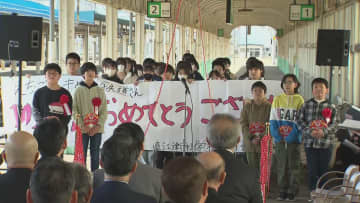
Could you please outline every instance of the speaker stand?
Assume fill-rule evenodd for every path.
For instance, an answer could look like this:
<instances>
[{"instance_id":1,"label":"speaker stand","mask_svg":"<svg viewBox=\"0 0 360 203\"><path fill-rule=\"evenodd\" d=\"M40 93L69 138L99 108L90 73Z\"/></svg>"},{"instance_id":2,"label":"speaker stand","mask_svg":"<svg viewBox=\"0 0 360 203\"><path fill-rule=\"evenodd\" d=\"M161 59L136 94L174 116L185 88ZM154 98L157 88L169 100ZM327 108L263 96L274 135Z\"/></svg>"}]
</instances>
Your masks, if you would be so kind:
<instances>
[{"instance_id":1,"label":"speaker stand","mask_svg":"<svg viewBox=\"0 0 360 203\"><path fill-rule=\"evenodd\" d=\"M329 89L329 103L332 104L332 87L333 73L334 68L331 64L330 69L330 74Z\"/></svg>"},{"instance_id":2,"label":"speaker stand","mask_svg":"<svg viewBox=\"0 0 360 203\"><path fill-rule=\"evenodd\" d=\"M22 60L20 60L19 63L19 71L18 75L19 73L18 84L18 131L21 131L21 123L22 107Z\"/></svg>"}]
</instances>

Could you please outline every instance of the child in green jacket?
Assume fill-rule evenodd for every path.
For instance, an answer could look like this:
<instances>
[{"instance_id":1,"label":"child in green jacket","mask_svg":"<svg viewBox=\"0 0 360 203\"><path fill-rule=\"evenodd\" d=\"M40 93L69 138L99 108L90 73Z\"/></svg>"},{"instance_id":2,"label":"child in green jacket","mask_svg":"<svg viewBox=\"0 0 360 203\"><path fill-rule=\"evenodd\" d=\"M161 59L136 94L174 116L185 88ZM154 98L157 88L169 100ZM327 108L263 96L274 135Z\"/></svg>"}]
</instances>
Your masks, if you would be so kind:
<instances>
[{"instance_id":1,"label":"child in green jacket","mask_svg":"<svg viewBox=\"0 0 360 203\"><path fill-rule=\"evenodd\" d=\"M75 91L73 99L73 117L77 120L82 132L84 155L86 161L89 140L90 141L91 165L91 171L94 171L99 168L99 161L100 147L102 134L104 131L104 124L106 120L107 116L107 103L105 94L104 89L100 88L94 80L97 74L96 66L92 62L88 62L83 64L80 71L84 79L80 84L80 85Z\"/></svg>"},{"instance_id":2,"label":"child in green jacket","mask_svg":"<svg viewBox=\"0 0 360 203\"><path fill-rule=\"evenodd\" d=\"M244 140L246 154L249 166L255 168L260 169L260 158L261 154L260 147L260 139L264 136L266 127L265 126L266 122L269 122L269 118L271 109L271 104L267 100L265 96L267 90L266 86L263 82L259 81L253 84L251 88L253 99L249 102L244 105L243 109L241 114L240 123L242 127L242 131Z\"/></svg>"}]
</instances>

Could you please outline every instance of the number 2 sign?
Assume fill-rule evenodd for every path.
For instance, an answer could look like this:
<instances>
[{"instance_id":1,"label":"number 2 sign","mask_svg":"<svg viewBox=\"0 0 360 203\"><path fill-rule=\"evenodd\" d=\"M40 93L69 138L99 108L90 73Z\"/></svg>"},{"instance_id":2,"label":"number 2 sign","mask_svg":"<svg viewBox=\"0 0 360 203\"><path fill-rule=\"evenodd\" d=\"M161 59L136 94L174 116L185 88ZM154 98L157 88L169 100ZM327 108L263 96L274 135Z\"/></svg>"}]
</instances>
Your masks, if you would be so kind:
<instances>
[{"instance_id":1,"label":"number 2 sign","mask_svg":"<svg viewBox=\"0 0 360 203\"><path fill-rule=\"evenodd\" d=\"M147 4L147 16L150 18L170 18L171 16L171 6L170 2L158 2L148 1Z\"/></svg>"}]
</instances>

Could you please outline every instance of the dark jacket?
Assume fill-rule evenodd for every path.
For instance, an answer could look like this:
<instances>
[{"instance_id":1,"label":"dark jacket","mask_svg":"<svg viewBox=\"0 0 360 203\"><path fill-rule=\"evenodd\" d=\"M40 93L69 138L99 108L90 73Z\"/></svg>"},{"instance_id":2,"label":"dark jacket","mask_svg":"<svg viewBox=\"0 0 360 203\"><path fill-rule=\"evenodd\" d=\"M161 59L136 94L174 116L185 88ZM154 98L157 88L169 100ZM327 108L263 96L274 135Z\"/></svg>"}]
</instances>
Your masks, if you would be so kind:
<instances>
[{"instance_id":1,"label":"dark jacket","mask_svg":"<svg viewBox=\"0 0 360 203\"><path fill-rule=\"evenodd\" d=\"M111 77L110 77L107 75L102 75L102 77L103 79L118 83L120 84L124 84L122 80L119 80L121 79L116 76L118 75L115 75Z\"/></svg>"},{"instance_id":2,"label":"dark jacket","mask_svg":"<svg viewBox=\"0 0 360 203\"><path fill-rule=\"evenodd\" d=\"M260 189L259 176L258 171L251 168L247 165L240 159L236 159L235 154L230 152L226 150L214 150L225 160L225 170L227 175L224 183L219 189L218 193L219 197L222 201L220 202L226 202L241 203L245 202L250 203L262 203L262 197Z\"/></svg>"},{"instance_id":3,"label":"dark jacket","mask_svg":"<svg viewBox=\"0 0 360 203\"><path fill-rule=\"evenodd\" d=\"M194 71L193 74L193 76L192 76L194 80L204 80L204 79L201 74L197 71Z\"/></svg>"},{"instance_id":4,"label":"dark jacket","mask_svg":"<svg viewBox=\"0 0 360 203\"><path fill-rule=\"evenodd\" d=\"M94 195L92 196L91 203L145 203L156 203L155 199L149 196L139 193L135 192L130 189L128 184L126 183L114 181L107 181L97 189L94 191Z\"/></svg>"},{"instance_id":5,"label":"dark jacket","mask_svg":"<svg viewBox=\"0 0 360 203\"><path fill-rule=\"evenodd\" d=\"M63 107L63 104L61 104L60 99L62 95L66 95L69 99L68 103L68 107L71 113L72 109L73 102L72 100L72 96L69 91L62 87L58 90L52 90L50 89L46 86L43 87L38 89L34 94L32 103L33 105L32 113L37 124L43 120L45 118L49 116L55 116L59 118L65 126L67 126L71 118L71 114L70 115L66 115L66 112Z\"/></svg>"},{"instance_id":6,"label":"dark jacket","mask_svg":"<svg viewBox=\"0 0 360 203\"><path fill-rule=\"evenodd\" d=\"M208 187L208 195L205 203L226 203L224 202L219 200L218 194L216 190L212 188Z\"/></svg>"},{"instance_id":7,"label":"dark jacket","mask_svg":"<svg viewBox=\"0 0 360 203\"><path fill-rule=\"evenodd\" d=\"M0 175L0 203L25 203L26 201L26 192L29 187L30 178L31 174L32 171L30 169L22 168L11 168L5 173L6 174Z\"/></svg>"},{"instance_id":8,"label":"dark jacket","mask_svg":"<svg viewBox=\"0 0 360 203\"><path fill-rule=\"evenodd\" d=\"M160 170L138 162L138 166L136 170L130 179L129 183L129 187L134 191L150 196L155 198L158 203L163 203L167 199L163 190L161 186L161 170ZM94 171L93 178L93 183L94 191L104 183L104 169L99 169Z\"/></svg>"},{"instance_id":9,"label":"dark jacket","mask_svg":"<svg viewBox=\"0 0 360 203\"><path fill-rule=\"evenodd\" d=\"M152 77L152 81L162 81L162 78L160 76L154 75ZM145 77L144 79L144 76L142 76L138 78L137 81L144 81Z\"/></svg>"}]
</instances>

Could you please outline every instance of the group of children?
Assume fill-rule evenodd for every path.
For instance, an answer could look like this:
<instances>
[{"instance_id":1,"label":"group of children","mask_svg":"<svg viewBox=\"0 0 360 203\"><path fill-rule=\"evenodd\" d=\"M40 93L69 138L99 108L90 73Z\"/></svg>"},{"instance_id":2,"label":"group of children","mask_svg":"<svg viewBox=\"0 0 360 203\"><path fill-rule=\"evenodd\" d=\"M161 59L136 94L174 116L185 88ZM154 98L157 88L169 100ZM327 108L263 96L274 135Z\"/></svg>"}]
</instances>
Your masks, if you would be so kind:
<instances>
[{"instance_id":1,"label":"group of children","mask_svg":"<svg viewBox=\"0 0 360 203\"><path fill-rule=\"evenodd\" d=\"M90 141L91 164L91 171L96 170L99 166L99 156L102 133L104 132L104 126L107 116L107 103L105 93L103 88L100 88L94 80L97 75L97 70L95 65L90 62L86 62L80 68L80 72L84 80L80 84L75 91L73 96L65 89L59 85L62 71L59 65L54 63L48 64L44 67L44 72L47 83L47 85L37 90L34 95L33 100L33 115L37 124L46 119L56 118L63 122L65 128L67 129L72 116L76 121L82 132L84 155L86 157L89 143Z\"/></svg>"},{"instance_id":2,"label":"group of children","mask_svg":"<svg viewBox=\"0 0 360 203\"><path fill-rule=\"evenodd\" d=\"M334 106L330 104L327 99L328 87L328 81L322 78L317 78L312 81L312 88L313 98L305 102L298 91L300 83L295 75L291 74L286 74L281 81L281 87L284 93L275 97L272 104L268 102L265 96L267 89L264 83L258 81L253 84L251 89L253 97L251 101L245 103L241 115L240 121L242 128L248 164L252 167L259 169L260 159L260 141L265 133L265 123L270 121L270 133L274 141L274 151L276 162L277 181L280 191L277 199L281 201L283 200L294 201L299 190L300 164L300 156L301 144L304 143L309 179L309 188L311 191L315 189L318 178L326 172L330 161L332 146L335 140L336 111Z\"/></svg>"},{"instance_id":3,"label":"group of children","mask_svg":"<svg viewBox=\"0 0 360 203\"><path fill-rule=\"evenodd\" d=\"M273 137L275 154L277 165L278 184L280 188L279 200L294 200L298 190L300 167L300 148L302 143L304 144L309 175L309 186L311 190L315 189L316 181L327 169L330 161L332 145L335 139L334 128L336 123L335 118L336 111L326 98L328 91L328 82L322 78L313 79L312 86L313 98L305 102L299 93L300 83L294 74L286 74L280 83L284 93L275 97L271 105L266 98L267 86L261 81L254 82L251 88L253 99L245 103L241 115L240 121L243 133L247 161L249 165L255 168L260 168L260 142L265 133L265 123L270 121L270 132ZM43 120L56 117L67 127L72 116L76 121L82 132L84 155L87 156L87 149L90 141L91 165L91 171L96 170L99 166L99 152L104 125L107 117L107 104L104 90L98 86L94 80L97 75L97 69L93 63L87 62L80 67L80 72L83 79L73 96L65 89L60 86L61 68L56 64L48 64L44 69L47 85L37 90L34 95L33 102L33 113L37 124ZM264 68L262 62L253 58L246 63L247 72L240 79L260 80L264 79ZM122 66L107 58L104 62L104 79L117 80L118 68L127 69L126 62ZM221 78L230 78L230 74L223 61L219 60L213 62L214 73ZM176 72L177 77L186 77L182 75L190 75L185 71L193 69L197 70L197 65L190 56L184 68L180 67ZM146 81L146 74L145 70L141 74ZM79 60L69 61L80 64Z\"/></svg>"}]
</instances>

